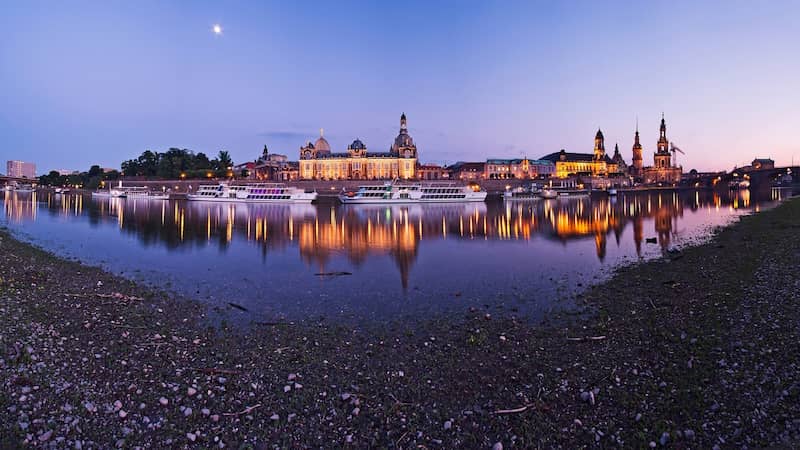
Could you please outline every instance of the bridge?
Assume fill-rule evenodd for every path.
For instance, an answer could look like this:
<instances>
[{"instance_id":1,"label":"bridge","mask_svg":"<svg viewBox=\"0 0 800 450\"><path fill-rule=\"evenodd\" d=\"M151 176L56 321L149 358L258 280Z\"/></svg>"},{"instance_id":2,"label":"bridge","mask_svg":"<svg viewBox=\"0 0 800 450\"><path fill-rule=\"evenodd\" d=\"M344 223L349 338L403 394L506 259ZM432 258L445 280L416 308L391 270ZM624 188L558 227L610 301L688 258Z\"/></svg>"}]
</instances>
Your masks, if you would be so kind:
<instances>
[{"instance_id":1,"label":"bridge","mask_svg":"<svg viewBox=\"0 0 800 450\"><path fill-rule=\"evenodd\" d=\"M9 184L13 182L29 184L36 183L38 182L38 178L31 178L11 177L4 175L0 175L0 185L5 185Z\"/></svg>"},{"instance_id":2,"label":"bridge","mask_svg":"<svg viewBox=\"0 0 800 450\"><path fill-rule=\"evenodd\" d=\"M739 168L726 173L709 173L703 174L695 178L684 178L684 183L699 183L704 186L713 186L715 179L720 178L715 184L720 185L727 186L730 181L745 179L745 174L753 187L755 187L772 184L777 178L790 172L792 176L794 183L800 182L800 166L789 166L764 169Z\"/></svg>"}]
</instances>

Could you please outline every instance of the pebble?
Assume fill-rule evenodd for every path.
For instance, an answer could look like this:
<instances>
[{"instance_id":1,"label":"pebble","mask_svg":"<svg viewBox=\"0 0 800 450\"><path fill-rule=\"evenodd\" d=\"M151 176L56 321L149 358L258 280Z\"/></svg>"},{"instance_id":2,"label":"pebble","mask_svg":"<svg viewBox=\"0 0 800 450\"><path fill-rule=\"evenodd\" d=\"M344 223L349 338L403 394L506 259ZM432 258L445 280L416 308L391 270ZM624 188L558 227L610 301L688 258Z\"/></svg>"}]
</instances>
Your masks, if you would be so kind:
<instances>
[{"instance_id":1,"label":"pebble","mask_svg":"<svg viewBox=\"0 0 800 450\"><path fill-rule=\"evenodd\" d=\"M294 389L297 390L302 389L303 387L303 385L299 383L294 383Z\"/></svg>"},{"instance_id":2,"label":"pebble","mask_svg":"<svg viewBox=\"0 0 800 450\"><path fill-rule=\"evenodd\" d=\"M452 422L449 420L448 420L444 422L444 429L446 430L450 430L452 427Z\"/></svg>"},{"instance_id":3,"label":"pebble","mask_svg":"<svg viewBox=\"0 0 800 450\"><path fill-rule=\"evenodd\" d=\"M289 385L285 385L283 389L284 393L286 393L290 391L291 390L291 386Z\"/></svg>"},{"instance_id":4,"label":"pebble","mask_svg":"<svg viewBox=\"0 0 800 450\"><path fill-rule=\"evenodd\" d=\"M669 441L670 437L670 435L668 432L664 432L661 436L659 440L659 441L662 446L666 446Z\"/></svg>"},{"instance_id":5,"label":"pebble","mask_svg":"<svg viewBox=\"0 0 800 450\"><path fill-rule=\"evenodd\" d=\"M192 413L193 412L191 407L186 407L184 410L184 416L189 417Z\"/></svg>"},{"instance_id":6,"label":"pebble","mask_svg":"<svg viewBox=\"0 0 800 450\"><path fill-rule=\"evenodd\" d=\"M114 411L119 411L122 407L123 406L121 402L118 400L117 400L113 403L114 409Z\"/></svg>"},{"instance_id":7,"label":"pebble","mask_svg":"<svg viewBox=\"0 0 800 450\"><path fill-rule=\"evenodd\" d=\"M346 401L350 399L351 395L352 394L346 393L345 393L341 395L341 399L344 401Z\"/></svg>"},{"instance_id":8,"label":"pebble","mask_svg":"<svg viewBox=\"0 0 800 450\"><path fill-rule=\"evenodd\" d=\"M296 379L297 377L298 376L294 373L290 373L287 377L287 378L288 381L292 381Z\"/></svg>"},{"instance_id":9,"label":"pebble","mask_svg":"<svg viewBox=\"0 0 800 450\"><path fill-rule=\"evenodd\" d=\"M211 415L210 417L213 422L218 422L220 417L221 416L214 414L216 415Z\"/></svg>"},{"instance_id":10,"label":"pebble","mask_svg":"<svg viewBox=\"0 0 800 450\"><path fill-rule=\"evenodd\" d=\"M87 411L92 412L96 411L96 409L92 402L86 402L84 405Z\"/></svg>"},{"instance_id":11,"label":"pebble","mask_svg":"<svg viewBox=\"0 0 800 450\"><path fill-rule=\"evenodd\" d=\"M53 433L53 431L52 430L48 430L48 431L42 434L38 437L39 441L44 442L48 441L51 437Z\"/></svg>"},{"instance_id":12,"label":"pebble","mask_svg":"<svg viewBox=\"0 0 800 450\"><path fill-rule=\"evenodd\" d=\"M163 406L169 405L168 404L169 402L167 398L163 397L162 396L159 400L159 403Z\"/></svg>"},{"instance_id":13,"label":"pebble","mask_svg":"<svg viewBox=\"0 0 800 450\"><path fill-rule=\"evenodd\" d=\"M125 411L120 409L118 415L119 413L119 417L124 419L127 416L127 412Z\"/></svg>"},{"instance_id":14,"label":"pebble","mask_svg":"<svg viewBox=\"0 0 800 450\"><path fill-rule=\"evenodd\" d=\"M278 421L280 417L279 416L276 412L275 414L274 414L269 418L274 421Z\"/></svg>"},{"instance_id":15,"label":"pebble","mask_svg":"<svg viewBox=\"0 0 800 450\"><path fill-rule=\"evenodd\" d=\"M574 420L574 424L578 427L582 427L583 425L581 420L577 418L575 419Z\"/></svg>"},{"instance_id":16,"label":"pebble","mask_svg":"<svg viewBox=\"0 0 800 450\"><path fill-rule=\"evenodd\" d=\"M503 444L500 442L498 442L493 445L492 450L503 450Z\"/></svg>"},{"instance_id":17,"label":"pebble","mask_svg":"<svg viewBox=\"0 0 800 450\"><path fill-rule=\"evenodd\" d=\"M202 415L206 416L210 415L210 410L207 408L202 408L201 411Z\"/></svg>"},{"instance_id":18,"label":"pebble","mask_svg":"<svg viewBox=\"0 0 800 450\"><path fill-rule=\"evenodd\" d=\"M197 392L196 388L190 387L187 389L187 395L191 397L192 396L194 396Z\"/></svg>"},{"instance_id":19,"label":"pebble","mask_svg":"<svg viewBox=\"0 0 800 450\"><path fill-rule=\"evenodd\" d=\"M352 410L352 415L354 416L358 416L360 412L360 409L361 408L357 407Z\"/></svg>"},{"instance_id":20,"label":"pebble","mask_svg":"<svg viewBox=\"0 0 800 450\"><path fill-rule=\"evenodd\" d=\"M694 431L690 429L686 429L685 431L684 429L684 435L687 440L694 440L695 435Z\"/></svg>"},{"instance_id":21,"label":"pebble","mask_svg":"<svg viewBox=\"0 0 800 450\"><path fill-rule=\"evenodd\" d=\"M186 437L192 442L194 442L195 441L197 437L195 433L192 433L190 432L186 434Z\"/></svg>"}]
</instances>

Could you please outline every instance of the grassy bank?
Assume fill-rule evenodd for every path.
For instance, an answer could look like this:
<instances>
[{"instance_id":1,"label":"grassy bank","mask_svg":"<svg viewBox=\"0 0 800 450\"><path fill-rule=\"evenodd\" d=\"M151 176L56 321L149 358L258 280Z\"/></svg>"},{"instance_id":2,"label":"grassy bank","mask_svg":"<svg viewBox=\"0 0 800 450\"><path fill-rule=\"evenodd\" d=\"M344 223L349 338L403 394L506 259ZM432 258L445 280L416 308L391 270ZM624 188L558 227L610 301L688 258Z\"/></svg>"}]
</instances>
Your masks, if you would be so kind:
<instances>
[{"instance_id":1,"label":"grassy bank","mask_svg":"<svg viewBox=\"0 0 800 450\"><path fill-rule=\"evenodd\" d=\"M398 325L369 333L325 323L259 324L245 332L207 327L202 304L173 298L97 270L57 258L0 233L0 440L21 445L68 447L235 447L284 447L489 448L501 442L504 448L622 446L626 447L667 446L690 448L790 445L800 443L800 240L800 201L794 199L775 209L744 219L719 233L712 242L654 261L620 269L611 279L580 297L595 313L583 318L560 317L551 325L535 326L471 309L455 320L432 320L411 330Z\"/></svg>"}]
</instances>

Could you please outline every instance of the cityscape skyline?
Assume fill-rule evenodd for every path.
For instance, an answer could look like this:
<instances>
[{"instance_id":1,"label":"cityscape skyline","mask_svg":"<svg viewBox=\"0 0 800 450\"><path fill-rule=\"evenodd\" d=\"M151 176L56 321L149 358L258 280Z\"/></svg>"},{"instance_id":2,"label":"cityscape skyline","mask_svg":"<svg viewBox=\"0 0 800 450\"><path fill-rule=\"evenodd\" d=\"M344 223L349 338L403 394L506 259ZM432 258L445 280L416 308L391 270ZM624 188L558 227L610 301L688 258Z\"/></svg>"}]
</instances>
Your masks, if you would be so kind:
<instances>
[{"instance_id":1,"label":"cityscape skyline","mask_svg":"<svg viewBox=\"0 0 800 450\"><path fill-rule=\"evenodd\" d=\"M295 160L300 146L316 138L321 127L335 152L343 151L355 138L382 152L396 133L395 119L404 110L412 119L421 162L449 163L492 158L537 157L561 150L590 153L594 131L601 127L610 148L616 143L629 164L637 120L645 159L655 152L661 114L666 111L672 139L687 153L680 157L684 170L727 170L765 156L782 166L800 158L800 150L791 137L799 117L800 92L793 77L799 63L787 59L800 35L791 24L800 7L788 1L755 6L746 2L694 4L658 2L646 5L618 2L606 5L512 4L427 5L415 2L392 5L266 4L243 2L227 7L208 3L144 4L135 7L122 4L12 5L0 20L9 36L0 46L0 84L8 93L8 107L0 111L0 130L6 138L3 157L35 162L42 171L64 167L81 171L93 163L112 168L148 149L162 151L175 146L212 155L227 149L236 163L255 159L264 145Z\"/></svg>"}]
</instances>

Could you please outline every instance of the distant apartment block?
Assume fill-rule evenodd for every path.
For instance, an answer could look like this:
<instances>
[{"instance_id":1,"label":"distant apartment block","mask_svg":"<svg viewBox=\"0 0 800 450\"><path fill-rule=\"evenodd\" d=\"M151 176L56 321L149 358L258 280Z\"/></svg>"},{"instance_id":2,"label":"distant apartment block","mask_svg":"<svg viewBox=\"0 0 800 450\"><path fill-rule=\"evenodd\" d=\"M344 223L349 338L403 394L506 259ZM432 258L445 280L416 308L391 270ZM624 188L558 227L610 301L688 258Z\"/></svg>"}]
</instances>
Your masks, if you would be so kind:
<instances>
[{"instance_id":1,"label":"distant apartment block","mask_svg":"<svg viewBox=\"0 0 800 450\"><path fill-rule=\"evenodd\" d=\"M7 169L6 173L8 177L23 178L30 178L32 179L36 177L36 167L34 163L13 160L9 160L7 163Z\"/></svg>"}]
</instances>

